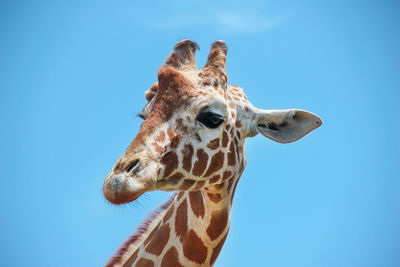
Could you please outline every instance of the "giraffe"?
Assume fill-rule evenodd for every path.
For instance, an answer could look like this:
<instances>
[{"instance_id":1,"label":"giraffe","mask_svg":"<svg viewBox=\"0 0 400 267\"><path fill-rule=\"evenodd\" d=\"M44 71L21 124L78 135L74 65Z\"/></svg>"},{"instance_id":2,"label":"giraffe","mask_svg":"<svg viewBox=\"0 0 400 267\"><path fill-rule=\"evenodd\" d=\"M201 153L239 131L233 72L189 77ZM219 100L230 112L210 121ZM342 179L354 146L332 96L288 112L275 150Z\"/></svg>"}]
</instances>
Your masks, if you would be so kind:
<instances>
[{"instance_id":1,"label":"giraffe","mask_svg":"<svg viewBox=\"0 0 400 267\"><path fill-rule=\"evenodd\" d=\"M224 41L217 41L213 43L205 65L202 69L197 70L195 56L198 45L191 40L183 40L178 42L158 72L158 80L145 94L147 102L140 115L144 120L137 135L117 162L104 181L103 190L106 199L114 204L122 204L134 201L144 193L156 190L175 191L166 203L150 216L122 246L105 266L213 266L229 233L231 208L237 184L246 164L244 149L245 138L260 134L279 143L287 143L295 141L321 125L323 120L311 113L301 110L264 110L254 107L248 100L243 90L239 86L227 85L227 75L225 67L227 52L227 47Z\"/></svg>"}]
</instances>

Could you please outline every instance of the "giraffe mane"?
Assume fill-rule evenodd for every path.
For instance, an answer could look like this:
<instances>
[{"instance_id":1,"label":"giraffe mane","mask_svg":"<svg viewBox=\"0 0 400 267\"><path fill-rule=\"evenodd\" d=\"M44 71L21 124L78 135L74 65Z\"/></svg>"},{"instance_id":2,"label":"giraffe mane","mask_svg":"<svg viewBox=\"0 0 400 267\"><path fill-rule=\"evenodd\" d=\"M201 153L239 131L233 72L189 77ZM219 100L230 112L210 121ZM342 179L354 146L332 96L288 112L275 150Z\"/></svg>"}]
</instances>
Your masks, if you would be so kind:
<instances>
[{"instance_id":1,"label":"giraffe mane","mask_svg":"<svg viewBox=\"0 0 400 267\"><path fill-rule=\"evenodd\" d=\"M162 212L166 210L173 202L178 192L175 192L170 195L166 201L150 213L136 229L136 230L121 246L107 263L104 267L110 267L121 262L124 255L128 252L130 247L136 242L146 233L147 233L153 222L155 222Z\"/></svg>"}]
</instances>

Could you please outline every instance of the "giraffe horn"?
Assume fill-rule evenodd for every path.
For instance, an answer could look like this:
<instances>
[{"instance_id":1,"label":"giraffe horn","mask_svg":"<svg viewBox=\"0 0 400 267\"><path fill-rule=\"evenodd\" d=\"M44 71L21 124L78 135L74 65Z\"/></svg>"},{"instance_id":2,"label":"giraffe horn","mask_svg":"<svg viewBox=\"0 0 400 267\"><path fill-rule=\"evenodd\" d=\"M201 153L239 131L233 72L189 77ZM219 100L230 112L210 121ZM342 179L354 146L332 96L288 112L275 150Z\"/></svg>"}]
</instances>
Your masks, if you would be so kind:
<instances>
[{"instance_id":1,"label":"giraffe horn","mask_svg":"<svg viewBox=\"0 0 400 267\"><path fill-rule=\"evenodd\" d=\"M213 78L218 80L219 84L226 86L227 81L226 64L226 58L228 50L225 42L221 40L218 40L211 45L211 49L209 54L205 65L200 72L199 76L205 79Z\"/></svg>"},{"instance_id":2,"label":"giraffe horn","mask_svg":"<svg viewBox=\"0 0 400 267\"><path fill-rule=\"evenodd\" d=\"M172 52L167 58L165 64L174 68L178 70L186 69L197 70L196 63L195 53L198 48L199 50L199 48L198 44L193 41L189 39L184 39L186 40L179 41L175 46Z\"/></svg>"}]
</instances>

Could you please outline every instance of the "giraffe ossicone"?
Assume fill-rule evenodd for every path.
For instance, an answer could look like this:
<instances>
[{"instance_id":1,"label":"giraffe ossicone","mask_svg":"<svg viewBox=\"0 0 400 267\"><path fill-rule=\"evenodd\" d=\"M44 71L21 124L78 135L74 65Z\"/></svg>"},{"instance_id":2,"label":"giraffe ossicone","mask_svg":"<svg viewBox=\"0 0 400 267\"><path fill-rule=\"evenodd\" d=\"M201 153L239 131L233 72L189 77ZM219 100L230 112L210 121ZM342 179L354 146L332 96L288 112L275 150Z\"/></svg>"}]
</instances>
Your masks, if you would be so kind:
<instances>
[{"instance_id":1,"label":"giraffe ossicone","mask_svg":"<svg viewBox=\"0 0 400 267\"><path fill-rule=\"evenodd\" d=\"M225 67L228 46L222 41L213 42L206 64L201 70L197 70L195 55L198 45L190 40L184 40L177 43L165 63L158 71L158 80L146 93L147 102L140 115L144 120L137 135L124 153L118 160L104 182L103 191L107 200L114 204L121 204L133 201L146 192L157 190L168 191L178 191L131 236L110 260L106 266L213 266L229 232L231 208L235 189L246 163L244 148L245 139L260 134L277 142L286 143L295 141L320 126L322 122L318 116L304 110L263 110L256 108L248 101L244 92L240 87L227 85L227 75Z\"/></svg>"}]
</instances>

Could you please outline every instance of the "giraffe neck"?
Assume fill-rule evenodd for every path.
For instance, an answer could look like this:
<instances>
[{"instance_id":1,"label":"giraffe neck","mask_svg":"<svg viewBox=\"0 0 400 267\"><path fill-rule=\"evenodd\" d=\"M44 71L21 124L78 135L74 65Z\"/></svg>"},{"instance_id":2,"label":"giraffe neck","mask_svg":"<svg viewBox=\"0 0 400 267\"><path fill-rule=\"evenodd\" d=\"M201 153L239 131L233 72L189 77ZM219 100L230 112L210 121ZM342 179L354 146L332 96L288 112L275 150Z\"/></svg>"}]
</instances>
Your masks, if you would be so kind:
<instances>
[{"instance_id":1,"label":"giraffe neck","mask_svg":"<svg viewBox=\"0 0 400 267\"><path fill-rule=\"evenodd\" d=\"M207 266L212 266L221 250L229 231L230 220L230 216L234 192L240 176L234 177L223 183L211 186L197 191L181 192L174 194L170 200L162 206L159 212L143 227L138 227L138 232L131 237L117 253L118 255L113 258L107 266L194 266L198 265Z\"/></svg>"}]
</instances>

